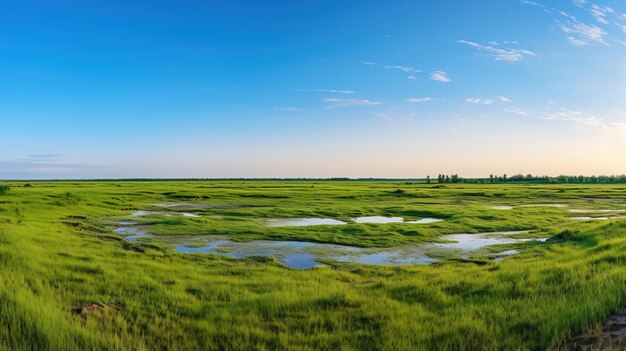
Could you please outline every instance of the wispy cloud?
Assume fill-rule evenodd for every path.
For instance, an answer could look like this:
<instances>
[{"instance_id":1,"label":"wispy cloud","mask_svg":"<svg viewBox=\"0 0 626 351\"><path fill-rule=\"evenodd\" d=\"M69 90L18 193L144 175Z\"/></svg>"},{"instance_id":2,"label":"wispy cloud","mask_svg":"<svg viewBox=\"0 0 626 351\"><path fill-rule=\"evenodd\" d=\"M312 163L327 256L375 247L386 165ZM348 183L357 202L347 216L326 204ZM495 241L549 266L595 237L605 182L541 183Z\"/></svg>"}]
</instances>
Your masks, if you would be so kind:
<instances>
[{"instance_id":1,"label":"wispy cloud","mask_svg":"<svg viewBox=\"0 0 626 351\"><path fill-rule=\"evenodd\" d=\"M605 45L608 45L605 39L607 32L603 29L595 25L589 25L576 20L575 17L569 16L570 19L560 24L561 30L568 35L567 39L573 46L585 46L595 42Z\"/></svg>"},{"instance_id":2,"label":"wispy cloud","mask_svg":"<svg viewBox=\"0 0 626 351\"><path fill-rule=\"evenodd\" d=\"M595 19L600 23L605 24L609 24L606 17L609 14L615 13L613 9L607 6L603 7L593 4L590 10L590 12Z\"/></svg>"},{"instance_id":3,"label":"wispy cloud","mask_svg":"<svg viewBox=\"0 0 626 351\"><path fill-rule=\"evenodd\" d=\"M609 126L606 121L591 114L580 111L575 111L564 108L560 108L558 111L552 112L544 112L541 116L543 119L555 121L560 121L572 123L580 127L595 128L608 128Z\"/></svg>"},{"instance_id":4,"label":"wispy cloud","mask_svg":"<svg viewBox=\"0 0 626 351\"><path fill-rule=\"evenodd\" d=\"M296 90L301 91L316 92L323 93L344 94L355 94L359 93L358 91L343 89L298 89Z\"/></svg>"},{"instance_id":5,"label":"wispy cloud","mask_svg":"<svg viewBox=\"0 0 626 351\"><path fill-rule=\"evenodd\" d=\"M432 73L431 72L430 79L432 80L441 82L446 83L451 82L451 79L447 76L446 72L442 71L436 71Z\"/></svg>"},{"instance_id":6,"label":"wispy cloud","mask_svg":"<svg viewBox=\"0 0 626 351\"><path fill-rule=\"evenodd\" d=\"M411 98L405 100L408 102L415 103L428 102L434 100L430 97L425 97L421 98Z\"/></svg>"},{"instance_id":7,"label":"wispy cloud","mask_svg":"<svg viewBox=\"0 0 626 351\"><path fill-rule=\"evenodd\" d=\"M279 106L273 106L274 111L275 110L289 112L293 112L302 111L302 109L297 107L291 106L287 106L283 107Z\"/></svg>"},{"instance_id":8,"label":"wispy cloud","mask_svg":"<svg viewBox=\"0 0 626 351\"><path fill-rule=\"evenodd\" d=\"M548 13L552 13L553 11L553 10L535 1L525 0L521 0L520 3L527 6L533 6L541 8L544 11Z\"/></svg>"},{"instance_id":9,"label":"wispy cloud","mask_svg":"<svg viewBox=\"0 0 626 351\"><path fill-rule=\"evenodd\" d=\"M611 130L617 128L623 129L625 124L621 122L610 122L598 117L591 112L577 111L562 107L555 108L552 104L540 113L532 113L526 110L518 108L513 108L505 109L504 112L520 115L532 117L548 121L552 121L566 123L570 124L578 128L585 129L589 129L601 131Z\"/></svg>"},{"instance_id":10,"label":"wispy cloud","mask_svg":"<svg viewBox=\"0 0 626 351\"><path fill-rule=\"evenodd\" d=\"M517 108L509 108L511 109L506 109L503 111L510 113L521 115L528 115L529 113L525 110Z\"/></svg>"},{"instance_id":11,"label":"wispy cloud","mask_svg":"<svg viewBox=\"0 0 626 351\"><path fill-rule=\"evenodd\" d=\"M492 99L471 98L468 98L464 100L466 101L464 102L475 104L490 105L494 103L494 100Z\"/></svg>"},{"instance_id":12,"label":"wispy cloud","mask_svg":"<svg viewBox=\"0 0 626 351\"><path fill-rule=\"evenodd\" d=\"M357 93L357 92L353 90L335 89L315 89L316 92L330 93L343 94L353 94Z\"/></svg>"},{"instance_id":13,"label":"wispy cloud","mask_svg":"<svg viewBox=\"0 0 626 351\"><path fill-rule=\"evenodd\" d=\"M507 103L507 104L512 102L512 100L504 96L499 96L495 98L478 98L474 97L468 98L465 99L465 102L478 105L491 105L498 102L503 103Z\"/></svg>"},{"instance_id":14,"label":"wispy cloud","mask_svg":"<svg viewBox=\"0 0 626 351\"><path fill-rule=\"evenodd\" d=\"M46 154L35 154L27 155L27 160L29 161L36 162L45 160L46 161L58 161L66 157L68 155L64 154L52 153L48 153Z\"/></svg>"},{"instance_id":15,"label":"wispy cloud","mask_svg":"<svg viewBox=\"0 0 626 351\"><path fill-rule=\"evenodd\" d=\"M526 1L522 0L521 3L525 5L531 5L540 7L556 16L554 20L557 24L559 29L566 34L566 38L571 45L576 46L586 46L594 44L599 44L610 47L608 39L614 40L610 34L610 29L609 25L615 25L619 27L626 33L626 28L623 28L619 22L624 20L625 17L616 12L612 7L594 4L590 4L587 0L571 0L575 7L571 7L572 13L567 12L560 9L547 7L535 1ZM571 14L582 10L586 11L598 24L588 23ZM559 4L564 4L564 2L559 2ZM621 39L614 39L617 41Z\"/></svg>"},{"instance_id":16,"label":"wispy cloud","mask_svg":"<svg viewBox=\"0 0 626 351\"><path fill-rule=\"evenodd\" d=\"M395 70L399 70L408 73L416 73L423 72L420 70L410 66L398 65L394 65L380 64L370 61L361 61L361 63L368 65L376 66L381 67L385 69Z\"/></svg>"},{"instance_id":17,"label":"wispy cloud","mask_svg":"<svg viewBox=\"0 0 626 351\"><path fill-rule=\"evenodd\" d=\"M382 102L373 101L365 99L346 99L330 98L322 100L327 104L326 108L331 109L340 107L361 106L368 106L381 105Z\"/></svg>"},{"instance_id":18,"label":"wispy cloud","mask_svg":"<svg viewBox=\"0 0 626 351\"><path fill-rule=\"evenodd\" d=\"M14 172L39 174L44 173L58 173L66 171L97 168L99 166L89 164L65 162L66 154L47 153L45 154L31 154L19 159L7 160L0 160L0 173L16 173Z\"/></svg>"},{"instance_id":19,"label":"wispy cloud","mask_svg":"<svg viewBox=\"0 0 626 351\"><path fill-rule=\"evenodd\" d=\"M536 57L537 55L533 52L529 50L521 49L508 48L500 47L501 43L497 42L490 42L486 45L480 44L475 42L464 40L458 40L459 43L470 46L484 53L498 61L515 62L522 60L525 57ZM505 42L508 43L514 43L512 42Z\"/></svg>"}]
</instances>

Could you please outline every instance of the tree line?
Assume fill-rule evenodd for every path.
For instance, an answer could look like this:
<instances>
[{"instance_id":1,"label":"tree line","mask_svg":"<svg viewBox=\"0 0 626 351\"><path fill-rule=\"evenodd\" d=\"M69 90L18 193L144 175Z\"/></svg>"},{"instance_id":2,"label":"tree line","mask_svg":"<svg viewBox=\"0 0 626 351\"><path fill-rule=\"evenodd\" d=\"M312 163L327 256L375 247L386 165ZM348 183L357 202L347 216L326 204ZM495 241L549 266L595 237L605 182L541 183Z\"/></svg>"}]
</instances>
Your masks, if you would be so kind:
<instances>
[{"instance_id":1,"label":"tree line","mask_svg":"<svg viewBox=\"0 0 626 351\"><path fill-rule=\"evenodd\" d=\"M586 176L580 175L576 176L572 175L546 176L548 175L540 176L518 174L510 176L506 174L500 175L490 175L489 178L465 178L461 177L457 174L445 175L447 174L439 174L437 178L437 183L475 183L479 184L500 183L533 183L556 184L626 184L626 175L598 175ZM430 183L435 181L428 176L426 180Z\"/></svg>"}]
</instances>

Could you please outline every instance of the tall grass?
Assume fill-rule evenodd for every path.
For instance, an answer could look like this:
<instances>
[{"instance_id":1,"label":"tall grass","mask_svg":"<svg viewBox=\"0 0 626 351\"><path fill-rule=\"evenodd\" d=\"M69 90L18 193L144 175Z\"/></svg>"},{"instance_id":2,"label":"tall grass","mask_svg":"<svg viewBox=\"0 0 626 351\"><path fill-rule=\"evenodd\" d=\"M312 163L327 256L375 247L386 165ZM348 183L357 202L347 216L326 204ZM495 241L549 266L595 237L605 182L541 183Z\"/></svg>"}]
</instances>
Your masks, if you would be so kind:
<instances>
[{"instance_id":1,"label":"tall grass","mask_svg":"<svg viewBox=\"0 0 626 351\"><path fill-rule=\"evenodd\" d=\"M31 188L13 186L0 203L0 349L23 350L225 350L315 350L326 349L429 350L562 349L572 335L594 327L611 313L623 311L626 301L626 221L587 223L567 221L567 210L547 207L517 207L508 211L493 210L495 204L566 203L575 207L620 207L621 186L448 185L444 188L388 182L148 182L38 183ZM215 256L177 254L168 247L127 243L112 233L111 224L136 210L147 209L157 203L178 202L209 204L196 210L202 217L164 224L160 216L144 219L156 233L225 233L239 239L284 238L354 244L364 246L393 245L434 239L439 233L536 228L553 237L548 243L522 246L522 254L499 262L469 263L451 262L433 266L380 267L346 264L303 271L286 268L270 260L236 259ZM440 216L447 221L422 226L349 224L340 228L266 228L261 218L325 216L343 219L360 215Z\"/></svg>"}]
</instances>

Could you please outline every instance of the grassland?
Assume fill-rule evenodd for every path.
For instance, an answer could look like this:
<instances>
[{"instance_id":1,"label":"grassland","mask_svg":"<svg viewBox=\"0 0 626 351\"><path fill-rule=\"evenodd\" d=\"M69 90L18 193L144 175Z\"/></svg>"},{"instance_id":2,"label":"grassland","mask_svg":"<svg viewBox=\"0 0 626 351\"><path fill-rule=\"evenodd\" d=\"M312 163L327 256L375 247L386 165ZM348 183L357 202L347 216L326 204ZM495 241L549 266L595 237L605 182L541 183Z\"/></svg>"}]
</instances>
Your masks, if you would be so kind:
<instances>
[{"instance_id":1,"label":"grassland","mask_svg":"<svg viewBox=\"0 0 626 351\"><path fill-rule=\"evenodd\" d=\"M596 328L603 319L626 308L626 220L587 222L570 221L567 209L536 204L561 204L580 209L624 209L626 189L623 185L520 185L406 184L402 182L224 181L173 182L62 182L4 183L11 188L0 195L0 350L97 350L318 350L322 349L427 350L564 349L572 336ZM150 209L161 202L195 204L199 218L150 216L140 219L155 237L182 235L226 235L235 240L272 239L302 240L370 247L383 247L437 240L440 234L533 229L534 236L551 237L547 242L520 245L521 254L497 263L482 258L466 261L455 260L431 266L403 266L393 267L338 264L303 271L287 268L270 259L253 258L238 260L220 256L178 254L162 241L131 243L113 233L112 225L137 210ZM264 226L263 218L327 217L345 220L364 215L390 215L416 219L432 216L446 221L417 226L408 224L352 224L337 226L287 228ZM515 205L511 210L494 210L495 205Z\"/></svg>"}]
</instances>

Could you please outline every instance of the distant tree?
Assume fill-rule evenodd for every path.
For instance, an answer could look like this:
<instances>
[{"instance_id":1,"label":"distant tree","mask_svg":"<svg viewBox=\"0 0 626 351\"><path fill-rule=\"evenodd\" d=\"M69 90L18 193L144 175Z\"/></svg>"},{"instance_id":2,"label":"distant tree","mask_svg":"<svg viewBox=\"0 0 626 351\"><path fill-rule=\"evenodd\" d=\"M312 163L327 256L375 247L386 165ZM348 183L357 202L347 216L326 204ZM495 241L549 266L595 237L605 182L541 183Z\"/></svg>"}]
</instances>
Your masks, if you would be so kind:
<instances>
[{"instance_id":1,"label":"distant tree","mask_svg":"<svg viewBox=\"0 0 626 351\"><path fill-rule=\"evenodd\" d=\"M426 179L426 183L429 184L431 183L431 180L429 174Z\"/></svg>"}]
</instances>

